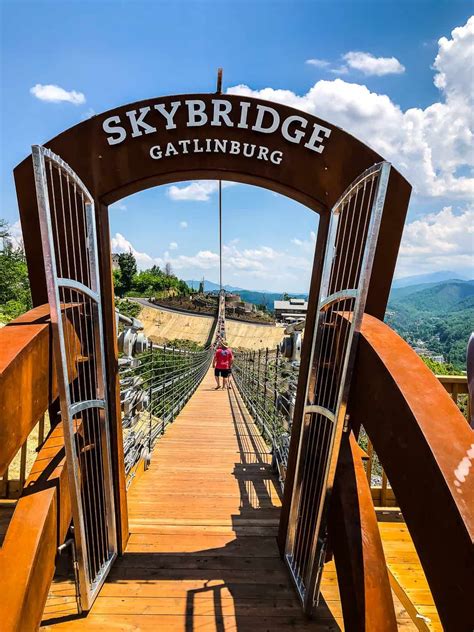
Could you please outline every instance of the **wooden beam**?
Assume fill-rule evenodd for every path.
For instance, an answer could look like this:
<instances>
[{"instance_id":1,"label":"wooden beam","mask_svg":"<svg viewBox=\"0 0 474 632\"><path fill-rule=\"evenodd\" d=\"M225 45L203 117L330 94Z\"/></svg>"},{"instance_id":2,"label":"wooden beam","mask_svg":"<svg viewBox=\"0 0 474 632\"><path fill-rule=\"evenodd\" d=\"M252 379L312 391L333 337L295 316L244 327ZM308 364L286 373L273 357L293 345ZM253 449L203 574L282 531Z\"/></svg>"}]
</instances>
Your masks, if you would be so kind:
<instances>
[{"instance_id":1,"label":"wooden beam","mask_svg":"<svg viewBox=\"0 0 474 632\"><path fill-rule=\"evenodd\" d=\"M55 569L55 561L58 545L64 541L71 519L71 506L64 457L62 427L60 423L52 432L39 453L28 478L21 498L19 499L4 540L0 555L0 575L2 579L2 589L0 593L0 618L2 629L14 632L38 629Z\"/></svg>"},{"instance_id":2,"label":"wooden beam","mask_svg":"<svg viewBox=\"0 0 474 632\"><path fill-rule=\"evenodd\" d=\"M334 553L344 618L344 627L352 632L397 632L397 624L387 569L379 530L370 490L359 449L354 434L343 434L332 499L329 527L331 545Z\"/></svg>"},{"instance_id":3,"label":"wooden beam","mask_svg":"<svg viewBox=\"0 0 474 632\"><path fill-rule=\"evenodd\" d=\"M24 443L36 424L51 402L57 395L57 386L54 378L49 319L49 310L44 305L25 314L0 330L0 475L4 473L9 464Z\"/></svg>"},{"instance_id":4,"label":"wooden beam","mask_svg":"<svg viewBox=\"0 0 474 632\"><path fill-rule=\"evenodd\" d=\"M472 460L472 430L443 386L407 343L385 324L373 317L365 315L363 320L349 405L351 419L362 423L386 472L418 553L444 627L449 630L469 630L472 620L470 591L474 584L473 561L474 515L474 479L468 473Z\"/></svg>"}]
</instances>

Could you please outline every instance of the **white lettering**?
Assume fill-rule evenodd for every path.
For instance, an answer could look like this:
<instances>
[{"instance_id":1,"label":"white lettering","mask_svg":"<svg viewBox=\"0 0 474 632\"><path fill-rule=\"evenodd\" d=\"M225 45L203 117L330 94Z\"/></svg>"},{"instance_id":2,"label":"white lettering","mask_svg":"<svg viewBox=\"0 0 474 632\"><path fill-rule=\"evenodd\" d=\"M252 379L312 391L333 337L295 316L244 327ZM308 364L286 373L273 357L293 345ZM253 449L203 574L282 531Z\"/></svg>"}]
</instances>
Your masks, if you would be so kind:
<instances>
[{"instance_id":1,"label":"white lettering","mask_svg":"<svg viewBox=\"0 0 474 632\"><path fill-rule=\"evenodd\" d=\"M239 154L240 152L240 142L238 141L232 140L231 143L231 147L229 153L232 154Z\"/></svg>"},{"instance_id":2,"label":"white lettering","mask_svg":"<svg viewBox=\"0 0 474 632\"><path fill-rule=\"evenodd\" d=\"M243 154L245 157L249 157L249 158L253 156L255 152L256 145L254 144L249 145L248 143L244 143L243 150ZM249 147L251 148L251 152L249 154L247 150L248 146Z\"/></svg>"},{"instance_id":3,"label":"white lettering","mask_svg":"<svg viewBox=\"0 0 474 632\"><path fill-rule=\"evenodd\" d=\"M208 118L205 112L205 102L201 100L187 100L185 102L188 107L188 118L187 127L201 126L207 124Z\"/></svg>"},{"instance_id":4,"label":"white lettering","mask_svg":"<svg viewBox=\"0 0 474 632\"><path fill-rule=\"evenodd\" d=\"M118 135L116 136L108 136L107 141L109 145L113 145L118 144L124 141L126 137L126 130L121 126L112 124L117 124L121 122L120 116L113 116L106 119L103 123L103 129L107 134Z\"/></svg>"},{"instance_id":5,"label":"white lettering","mask_svg":"<svg viewBox=\"0 0 474 632\"><path fill-rule=\"evenodd\" d=\"M214 151L215 153L219 151L223 153L225 153L226 152L227 140L222 141L218 139L214 139Z\"/></svg>"},{"instance_id":6,"label":"white lettering","mask_svg":"<svg viewBox=\"0 0 474 632\"><path fill-rule=\"evenodd\" d=\"M211 145L211 141L212 139L207 138L206 141L206 152L212 152Z\"/></svg>"},{"instance_id":7,"label":"white lettering","mask_svg":"<svg viewBox=\"0 0 474 632\"><path fill-rule=\"evenodd\" d=\"M178 155L178 152L174 146L170 141L168 144L167 142L167 146L165 154L166 158L167 157L171 155Z\"/></svg>"},{"instance_id":8,"label":"white lettering","mask_svg":"<svg viewBox=\"0 0 474 632\"><path fill-rule=\"evenodd\" d=\"M154 107L159 113L163 115L167 122L166 127L167 130L172 129L176 129L176 125L174 122L174 117L178 108L181 104L181 101L171 102L171 110L169 113L166 109L166 106L163 104L155 104Z\"/></svg>"},{"instance_id":9,"label":"white lettering","mask_svg":"<svg viewBox=\"0 0 474 632\"><path fill-rule=\"evenodd\" d=\"M331 130L317 124L314 124L314 130L310 139L304 146L305 147L315 152L322 153L324 149L322 142L324 141L324 137L327 138L331 135ZM323 138L318 134L323 133ZM318 145L314 144L318 142Z\"/></svg>"},{"instance_id":10,"label":"white lettering","mask_svg":"<svg viewBox=\"0 0 474 632\"><path fill-rule=\"evenodd\" d=\"M138 110L138 118L137 115L137 110L133 110L126 112L131 124L132 130L132 137L141 136L143 133L148 134L158 131L156 129L145 122L144 118L151 108L148 106Z\"/></svg>"},{"instance_id":11,"label":"white lettering","mask_svg":"<svg viewBox=\"0 0 474 632\"><path fill-rule=\"evenodd\" d=\"M307 127L308 122L305 118L296 115L292 115L285 119L282 125L281 131L284 138L289 141L293 143L299 144L305 133L303 130ZM301 125L302 129L296 129L291 133L288 127L298 121Z\"/></svg>"},{"instance_id":12,"label":"white lettering","mask_svg":"<svg viewBox=\"0 0 474 632\"><path fill-rule=\"evenodd\" d=\"M213 117L211 123L212 126L221 126L220 120L222 119L228 127L233 127L233 123L228 115L232 108L230 101L219 99L213 99L212 101L214 108L213 113Z\"/></svg>"},{"instance_id":13,"label":"white lettering","mask_svg":"<svg viewBox=\"0 0 474 632\"><path fill-rule=\"evenodd\" d=\"M283 156L283 153L280 151L273 151L270 156L270 158L271 162L278 165L281 164Z\"/></svg>"},{"instance_id":14,"label":"white lettering","mask_svg":"<svg viewBox=\"0 0 474 632\"><path fill-rule=\"evenodd\" d=\"M241 109L241 115L240 120L237 127L241 128L248 129L247 119L249 107L251 106L250 102L242 102L240 103Z\"/></svg>"},{"instance_id":15,"label":"white lettering","mask_svg":"<svg viewBox=\"0 0 474 632\"><path fill-rule=\"evenodd\" d=\"M278 128L280 122L280 118L278 113L275 109L268 106L257 105L258 112L256 121L252 128L252 130L259 132L266 133L271 133L275 132ZM269 127L263 127L263 120L266 113L273 117L273 121Z\"/></svg>"},{"instance_id":16,"label":"white lettering","mask_svg":"<svg viewBox=\"0 0 474 632\"><path fill-rule=\"evenodd\" d=\"M182 148L183 152L183 154L187 154L188 152L188 147L191 141L188 139L186 140L179 140L178 143Z\"/></svg>"},{"instance_id":17,"label":"white lettering","mask_svg":"<svg viewBox=\"0 0 474 632\"><path fill-rule=\"evenodd\" d=\"M199 139L195 139L193 140L194 144L194 153L201 153L204 151L202 147L199 146Z\"/></svg>"},{"instance_id":18,"label":"white lettering","mask_svg":"<svg viewBox=\"0 0 474 632\"><path fill-rule=\"evenodd\" d=\"M156 159L161 159L162 157L162 153L160 145L155 145L157 146L152 146L150 149L150 154L151 158Z\"/></svg>"},{"instance_id":19,"label":"white lettering","mask_svg":"<svg viewBox=\"0 0 474 632\"><path fill-rule=\"evenodd\" d=\"M259 152L256 158L260 160L263 159L266 161L268 161L268 156L269 150L268 148L264 146L260 146L259 148Z\"/></svg>"}]
</instances>

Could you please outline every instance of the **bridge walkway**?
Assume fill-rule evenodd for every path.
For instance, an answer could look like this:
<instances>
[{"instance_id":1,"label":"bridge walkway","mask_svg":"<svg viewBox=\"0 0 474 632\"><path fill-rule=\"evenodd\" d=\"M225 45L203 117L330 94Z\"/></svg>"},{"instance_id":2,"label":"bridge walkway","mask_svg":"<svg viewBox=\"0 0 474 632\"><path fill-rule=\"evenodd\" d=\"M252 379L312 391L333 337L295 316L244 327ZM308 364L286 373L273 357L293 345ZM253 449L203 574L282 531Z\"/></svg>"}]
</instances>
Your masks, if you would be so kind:
<instances>
[{"instance_id":1,"label":"bridge walkway","mask_svg":"<svg viewBox=\"0 0 474 632\"><path fill-rule=\"evenodd\" d=\"M273 632L288 630L328 631L343 628L335 571L326 572L323 593L327 602L321 606L319 620L311 622L304 618L284 564L279 557L276 540L281 500L278 481L271 468L271 455L235 390L216 392L213 371L209 371L195 394L157 444L150 468L132 487L129 494L130 537L125 555L116 562L88 617L77 618L73 584L69 578L56 579L52 586L44 614L43 630L155 630L174 632L217 632L269 630Z\"/></svg>"}]
</instances>

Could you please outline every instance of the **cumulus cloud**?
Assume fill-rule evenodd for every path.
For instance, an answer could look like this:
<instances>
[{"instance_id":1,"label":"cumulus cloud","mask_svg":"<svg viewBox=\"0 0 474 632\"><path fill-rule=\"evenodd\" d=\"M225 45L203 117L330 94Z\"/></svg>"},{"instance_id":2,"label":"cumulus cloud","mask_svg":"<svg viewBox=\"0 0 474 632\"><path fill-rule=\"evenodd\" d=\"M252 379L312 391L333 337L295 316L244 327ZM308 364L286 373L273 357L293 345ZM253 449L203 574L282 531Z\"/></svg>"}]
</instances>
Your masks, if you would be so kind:
<instances>
[{"instance_id":1,"label":"cumulus cloud","mask_svg":"<svg viewBox=\"0 0 474 632\"><path fill-rule=\"evenodd\" d=\"M412 274L446 269L473 273L474 263L474 205L469 205L456 214L451 206L445 206L440 212L428 214L407 224L404 230L397 267L397 276L404 276Z\"/></svg>"},{"instance_id":2,"label":"cumulus cloud","mask_svg":"<svg viewBox=\"0 0 474 632\"><path fill-rule=\"evenodd\" d=\"M370 75L381 76L389 74L401 74L405 71L405 67L394 57L376 57L370 53L357 51L351 51L342 56L350 68L361 71L364 75Z\"/></svg>"},{"instance_id":3,"label":"cumulus cloud","mask_svg":"<svg viewBox=\"0 0 474 632\"><path fill-rule=\"evenodd\" d=\"M183 221L180 222L180 228L185 229L188 227L188 222L183 220Z\"/></svg>"},{"instance_id":4,"label":"cumulus cloud","mask_svg":"<svg viewBox=\"0 0 474 632\"><path fill-rule=\"evenodd\" d=\"M218 181L210 180L203 180L201 181L194 181L184 185L184 186L171 185L167 190L168 197L174 201L209 201L212 195L218 191ZM222 188L227 188L236 184L232 182L222 182Z\"/></svg>"},{"instance_id":5,"label":"cumulus cloud","mask_svg":"<svg viewBox=\"0 0 474 632\"><path fill-rule=\"evenodd\" d=\"M117 202L108 207L112 210L125 211L127 210L127 206L124 204L120 202Z\"/></svg>"},{"instance_id":6,"label":"cumulus cloud","mask_svg":"<svg viewBox=\"0 0 474 632\"><path fill-rule=\"evenodd\" d=\"M42 101L58 103L59 102L67 102L76 105L80 105L85 103L86 99L83 93L72 90L73 91L68 91L61 87L53 84L48 84L44 85L38 83L30 89L30 93L38 99Z\"/></svg>"},{"instance_id":7,"label":"cumulus cloud","mask_svg":"<svg viewBox=\"0 0 474 632\"><path fill-rule=\"evenodd\" d=\"M169 248L170 250L174 250L178 249L178 243L173 241L169 243Z\"/></svg>"},{"instance_id":8,"label":"cumulus cloud","mask_svg":"<svg viewBox=\"0 0 474 632\"><path fill-rule=\"evenodd\" d=\"M239 239L233 239L223 245L223 266L227 282L243 284L251 288L265 287L277 291L303 291L308 288L314 253L315 234L311 232L309 237L299 240L301 245L297 252L292 246L278 250L267 245L251 248L239 247ZM171 246L162 256L155 257L137 250L130 241L120 233L116 233L111 241L113 252L132 252L136 258L138 267L142 269L157 265L162 267L168 262L180 278L193 278L198 271L206 274L211 278L217 278L219 269L219 253L211 250L200 250L193 254L173 255Z\"/></svg>"},{"instance_id":9,"label":"cumulus cloud","mask_svg":"<svg viewBox=\"0 0 474 632\"><path fill-rule=\"evenodd\" d=\"M127 238L117 231L111 240L111 248L113 253L119 253L132 252L137 262L137 266L141 269L149 268L154 265L162 266L164 262L161 258L153 257L146 253L138 251Z\"/></svg>"},{"instance_id":10,"label":"cumulus cloud","mask_svg":"<svg viewBox=\"0 0 474 632\"><path fill-rule=\"evenodd\" d=\"M254 97L280 102L318 116L345 129L371 146L400 170L415 187L415 192L427 196L449 196L460 199L471 199L474 193L474 178L465 174L474 167L473 136L473 99L472 82L474 58L474 16L464 26L454 29L450 38L441 38L434 67L437 72L434 81L440 92L440 100L425 108L410 108L404 111L386 95L372 92L364 85L348 82L338 78L334 80L320 80L305 94L299 95L289 90L268 88L253 90L244 84L229 88L228 93Z\"/></svg>"},{"instance_id":11,"label":"cumulus cloud","mask_svg":"<svg viewBox=\"0 0 474 632\"><path fill-rule=\"evenodd\" d=\"M312 58L308 59L304 62L308 65L310 65L319 68L326 68L330 66L330 62L322 59Z\"/></svg>"},{"instance_id":12,"label":"cumulus cloud","mask_svg":"<svg viewBox=\"0 0 474 632\"><path fill-rule=\"evenodd\" d=\"M23 238L21 224L19 220L12 224L9 228L9 239L10 243L13 248L23 248ZM0 244L1 247L1 241Z\"/></svg>"}]
</instances>

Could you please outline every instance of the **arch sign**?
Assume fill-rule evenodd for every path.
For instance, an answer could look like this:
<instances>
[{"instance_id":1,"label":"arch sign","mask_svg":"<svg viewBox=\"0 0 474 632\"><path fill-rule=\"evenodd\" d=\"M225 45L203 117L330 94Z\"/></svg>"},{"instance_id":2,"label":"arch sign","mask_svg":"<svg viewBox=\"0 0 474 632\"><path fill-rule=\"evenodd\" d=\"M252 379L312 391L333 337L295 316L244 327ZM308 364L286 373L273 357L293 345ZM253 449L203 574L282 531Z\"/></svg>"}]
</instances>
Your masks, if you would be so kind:
<instances>
[{"instance_id":1,"label":"arch sign","mask_svg":"<svg viewBox=\"0 0 474 632\"><path fill-rule=\"evenodd\" d=\"M118 553L124 548L128 533L114 319L114 295L112 281L108 205L124 197L153 186L193 179L220 179L260 186L295 199L320 215L298 389L280 528L280 543L305 608L310 611L317 597L318 563L323 558L325 490L330 488L347 398L357 321L364 311L382 319L386 306L411 191L409 183L374 151L337 126L290 107L253 98L216 93L166 96L129 104L90 118L45 143L36 153L34 169L31 155L15 168L14 173L34 304L51 303L51 276L45 244L44 208L49 205L55 214L51 240L56 255L55 286L68 287L71 305L81 288L102 307L82 309L82 317L100 314L103 339L103 368L105 393L93 400L96 407L105 406L107 415L96 414L109 424L113 491L109 506L115 508ZM96 241L98 273L93 292L78 282L89 273L86 262ZM69 270L72 253L82 276L67 275L69 280L60 279L59 270ZM298 532L297 523L319 526L307 537ZM304 472L325 462L316 479L308 479ZM317 440L319 428L324 428L324 441ZM327 398L321 396L321 384L327 385ZM83 410L86 404L72 405L73 411ZM61 214L56 213L56 200L61 206ZM99 559L94 568L102 573ZM104 530L104 542L111 534ZM81 211L81 200L88 201Z\"/></svg>"}]
</instances>

